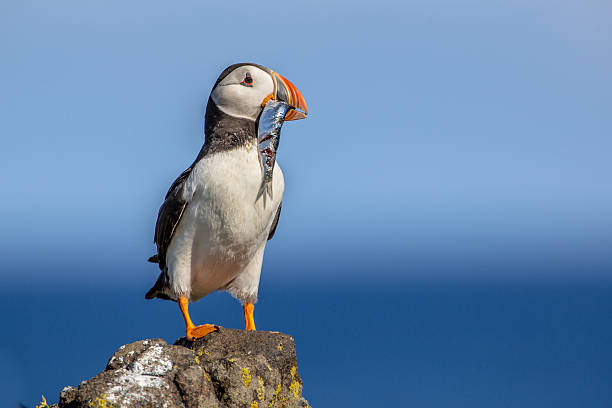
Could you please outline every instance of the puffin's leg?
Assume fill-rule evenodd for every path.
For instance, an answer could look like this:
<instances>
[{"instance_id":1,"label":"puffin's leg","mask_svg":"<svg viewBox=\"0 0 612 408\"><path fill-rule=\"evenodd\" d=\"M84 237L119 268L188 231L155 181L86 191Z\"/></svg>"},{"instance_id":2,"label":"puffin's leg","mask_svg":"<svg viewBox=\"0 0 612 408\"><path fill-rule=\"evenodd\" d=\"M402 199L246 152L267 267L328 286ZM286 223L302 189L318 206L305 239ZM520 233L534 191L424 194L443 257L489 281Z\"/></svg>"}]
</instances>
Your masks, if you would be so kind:
<instances>
[{"instance_id":1,"label":"puffin's leg","mask_svg":"<svg viewBox=\"0 0 612 408\"><path fill-rule=\"evenodd\" d=\"M243 306L245 321L245 330L256 330L254 320L253 314L254 310L254 304L252 303L247 303L243 305Z\"/></svg>"},{"instance_id":2,"label":"puffin's leg","mask_svg":"<svg viewBox=\"0 0 612 408\"><path fill-rule=\"evenodd\" d=\"M188 306L189 302L188 298L184 296L180 296L178 300L179 306L182 314L185 321L186 329L186 337L190 340L192 340L203 337L211 332L218 330L218 326L210 324L206 324L202 325L196 327L191 320L188 311Z\"/></svg>"}]
</instances>

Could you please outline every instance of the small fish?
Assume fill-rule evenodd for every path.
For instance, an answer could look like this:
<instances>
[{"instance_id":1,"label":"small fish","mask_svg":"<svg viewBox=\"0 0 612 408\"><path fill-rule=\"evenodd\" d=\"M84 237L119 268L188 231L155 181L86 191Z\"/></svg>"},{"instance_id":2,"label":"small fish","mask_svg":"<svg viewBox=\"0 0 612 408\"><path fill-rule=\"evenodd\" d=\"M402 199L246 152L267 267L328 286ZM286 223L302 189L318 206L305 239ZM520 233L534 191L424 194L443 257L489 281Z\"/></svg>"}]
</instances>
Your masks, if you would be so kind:
<instances>
[{"instance_id":1,"label":"small fish","mask_svg":"<svg viewBox=\"0 0 612 408\"><path fill-rule=\"evenodd\" d=\"M275 100L270 100L264 108L259 118L258 133L258 149L260 162L263 174L263 181L257 196L257 201L263 194L264 204L265 208L266 196L273 198L272 185L272 180L276 154L279 145L281 129L286 115L291 108L291 106L284 102Z\"/></svg>"}]
</instances>

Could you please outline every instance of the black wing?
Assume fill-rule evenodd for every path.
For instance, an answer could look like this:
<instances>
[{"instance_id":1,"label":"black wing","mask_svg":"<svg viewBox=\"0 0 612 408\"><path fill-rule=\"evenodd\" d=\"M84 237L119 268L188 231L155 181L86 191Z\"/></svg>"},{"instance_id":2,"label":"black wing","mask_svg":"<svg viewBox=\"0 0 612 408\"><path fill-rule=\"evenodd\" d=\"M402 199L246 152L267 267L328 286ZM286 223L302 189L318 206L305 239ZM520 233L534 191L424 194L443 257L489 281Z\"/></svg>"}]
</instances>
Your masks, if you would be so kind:
<instances>
[{"instance_id":1,"label":"black wing","mask_svg":"<svg viewBox=\"0 0 612 408\"><path fill-rule=\"evenodd\" d=\"M188 203L183 198L184 184L194 167L198 162L206 153L206 146L203 146L193 163L184 171L183 171L173 183L166 194L164 202L159 210L155 229L154 242L157 245L158 253L149 258L149 262L158 263L161 270L165 270L166 252L186 207Z\"/></svg>"},{"instance_id":2,"label":"black wing","mask_svg":"<svg viewBox=\"0 0 612 408\"><path fill-rule=\"evenodd\" d=\"M174 233L180 221L186 207L188 203L183 198L184 187L186 179L190 174L192 170L192 165L176 179L165 196L165 201L160 207L155 228L154 241L157 246L158 251L157 258L161 270L165 268L166 253Z\"/></svg>"},{"instance_id":3,"label":"black wing","mask_svg":"<svg viewBox=\"0 0 612 408\"><path fill-rule=\"evenodd\" d=\"M166 265L166 253L175 231L188 204L183 198L185 182L189 176L195 164L199 160L199 155L197 160L175 180L166 194L164 202L159 209L155 230L154 241L157 246L158 253L148 258L149 262L158 263L161 270L162 271L153 287L146 293L145 298L150 299L157 297L164 299L171 299L168 295L169 281Z\"/></svg>"},{"instance_id":4,"label":"black wing","mask_svg":"<svg viewBox=\"0 0 612 408\"><path fill-rule=\"evenodd\" d=\"M272 239L275 233L279 220L281 212L282 204L282 200L278 208L274 219L267 239L268 240Z\"/></svg>"}]
</instances>

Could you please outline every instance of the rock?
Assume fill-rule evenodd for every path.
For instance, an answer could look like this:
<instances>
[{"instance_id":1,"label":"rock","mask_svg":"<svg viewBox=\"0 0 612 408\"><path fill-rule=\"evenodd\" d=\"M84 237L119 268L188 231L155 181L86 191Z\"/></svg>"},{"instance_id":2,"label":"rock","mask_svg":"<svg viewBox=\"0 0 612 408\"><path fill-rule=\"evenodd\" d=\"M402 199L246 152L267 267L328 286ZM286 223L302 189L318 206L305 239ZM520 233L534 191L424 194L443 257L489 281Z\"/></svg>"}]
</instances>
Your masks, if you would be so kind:
<instances>
[{"instance_id":1,"label":"rock","mask_svg":"<svg viewBox=\"0 0 612 408\"><path fill-rule=\"evenodd\" d=\"M93 378L83 382L77 387L65 387L60 394L59 408L104 407L126 407L130 408L159 407L213 408L232 407L261 408L286 408L309 407L308 403L302 396L302 382L297 371L297 360L294 340L288 335L279 333L246 331L221 328L218 332L214 332L197 341L189 341L182 337L173 346L160 339L144 340L122 346L111 357L104 371Z\"/></svg>"}]
</instances>

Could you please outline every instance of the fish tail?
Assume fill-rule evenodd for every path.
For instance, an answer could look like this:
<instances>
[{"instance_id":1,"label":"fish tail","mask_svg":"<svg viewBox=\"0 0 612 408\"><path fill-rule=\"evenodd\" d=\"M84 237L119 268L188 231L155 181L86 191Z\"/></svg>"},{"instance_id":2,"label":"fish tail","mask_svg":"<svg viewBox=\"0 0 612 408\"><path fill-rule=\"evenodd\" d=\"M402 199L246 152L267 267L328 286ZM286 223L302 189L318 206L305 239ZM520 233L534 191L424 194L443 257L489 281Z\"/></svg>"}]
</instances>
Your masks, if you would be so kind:
<instances>
[{"instance_id":1,"label":"fish tail","mask_svg":"<svg viewBox=\"0 0 612 408\"><path fill-rule=\"evenodd\" d=\"M266 205L266 196L269 196L271 200L272 198L273 200L273 192L271 183L267 181L263 181L261 185L258 193L256 199L257 202L261 196L262 197L263 196L264 209Z\"/></svg>"}]
</instances>

